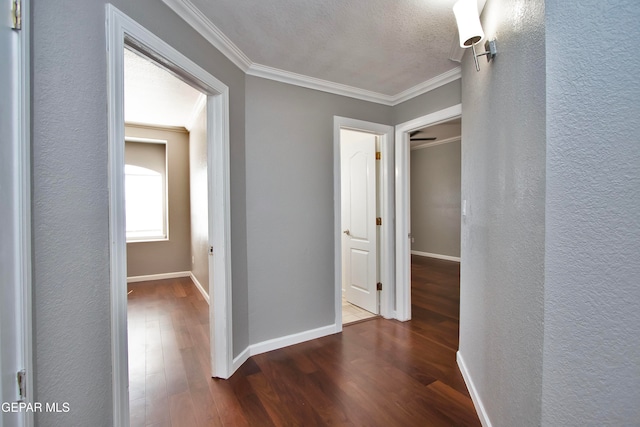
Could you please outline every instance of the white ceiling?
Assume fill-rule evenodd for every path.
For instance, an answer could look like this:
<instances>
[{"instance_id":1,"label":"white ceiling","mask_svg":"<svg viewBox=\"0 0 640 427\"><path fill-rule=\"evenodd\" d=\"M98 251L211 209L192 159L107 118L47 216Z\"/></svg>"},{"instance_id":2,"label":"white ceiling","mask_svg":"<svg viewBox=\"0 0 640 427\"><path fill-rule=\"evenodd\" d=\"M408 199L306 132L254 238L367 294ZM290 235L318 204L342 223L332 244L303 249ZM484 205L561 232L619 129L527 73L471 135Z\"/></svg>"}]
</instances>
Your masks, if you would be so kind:
<instances>
[{"instance_id":1,"label":"white ceiling","mask_svg":"<svg viewBox=\"0 0 640 427\"><path fill-rule=\"evenodd\" d=\"M246 0L162 0L242 69L250 74L393 105L440 84L444 84L459 77L459 63L448 58L460 59L462 51L458 46L456 25L452 7L456 0ZM485 0L478 0L480 11L484 6Z\"/></svg>"},{"instance_id":2,"label":"white ceiling","mask_svg":"<svg viewBox=\"0 0 640 427\"><path fill-rule=\"evenodd\" d=\"M146 59L125 48L124 61L124 74L125 78L124 99L124 106L125 122L152 125L190 127L194 117L205 97L201 93L173 75Z\"/></svg>"},{"instance_id":3,"label":"white ceiling","mask_svg":"<svg viewBox=\"0 0 640 427\"><path fill-rule=\"evenodd\" d=\"M247 73L312 88L382 103L393 105L460 77L459 63L449 58L460 60L463 50L458 47L456 26L451 6L457 0L270 0L266 1L244 0L162 0ZM125 49L125 120L130 123L189 127L204 98L199 92L158 66L130 51ZM479 11L487 0L478 0Z\"/></svg>"}]
</instances>

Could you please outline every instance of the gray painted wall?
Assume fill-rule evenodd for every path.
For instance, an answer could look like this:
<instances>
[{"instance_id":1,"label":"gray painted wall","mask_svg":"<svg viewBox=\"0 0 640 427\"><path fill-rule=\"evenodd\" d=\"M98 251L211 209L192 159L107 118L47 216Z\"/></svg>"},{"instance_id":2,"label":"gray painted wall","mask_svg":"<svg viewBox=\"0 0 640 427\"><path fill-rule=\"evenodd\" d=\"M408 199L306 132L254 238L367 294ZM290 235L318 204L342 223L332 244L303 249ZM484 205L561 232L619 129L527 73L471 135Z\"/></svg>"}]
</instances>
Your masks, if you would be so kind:
<instances>
[{"instance_id":1,"label":"gray painted wall","mask_svg":"<svg viewBox=\"0 0 640 427\"><path fill-rule=\"evenodd\" d=\"M209 256L208 251L209 243L208 210L207 152L206 121L206 106L200 113L189 135L190 192L191 212L191 248L190 252L192 257L191 272L209 295Z\"/></svg>"},{"instance_id":2,"label":"gray painted wall","mask_svg":"<svg viewBox=\"0 0 640 427\"><path fill-rule=\"evenodd\" d=\"M488 38L497 36L498 56L491 64L480 58L481 72L476 72L470 52L464 53L462 82L462 198L467 200L468 215L462 221L461 259L460 353L494 426L538 426L541 422L542 361L544 298L545 144L545 63L544 0L488 0L481 19Z\"/></svg>"},{"instance_id":3,"label":"gray painted wall","mask_svg":"<svg viewBox=\"0 0 640 427\"><path fill-rule=\"evenodd\" d=\"M546 426L640 426L640 284L640 121L640 82L637 71L640 67L640 54L634 49L628 49L640 36L640 3L635 0L621 0L614 3L591 0L581 1L580 6L556 0L547 2L546 20L547 96L547 185L545 281L545 330L542 422ZM586 46L599 57L595 64L580 46Z\"/></svg>"},{"instance_id":4,"label":"gray painted wall","mask_svg":"<svg viewBox=\"0 0 640 427\"><path fill-rule=\"evenodd\" d=\"M109 274L107 121L105 31L105 0L69 0L62 8L58 2L34 0L32 5L33 25L32 55L33 125L33 228L35 363L35 400L43 402L70 402L70 413L36 413L38 426L82 425L112 426L111 352ZM234 355L248 346L246 254L244 131L244 74L163 4L155 0L114 0L115 5L207 70L230 87L231 182L233 305Z\"/></svg>"},{"instance_id":5,"label":"gray painted wall","mask_svg":"<svg viewBox=\"0 0 640 427\"><path fill-rule=\"evenodd\" d=\"M392 108L393 125L400 124L419 117L459 104L461 99L461 80L459 79L454 81L421 95L397 105Z\"/></svg>"},{"instance_id":6,"label":"gray painted wall","mask_svg":"<svg viewBox=\"0 0 640 427\"><path fill-rule=\"evenodd\" d=\"M132 125L127 125L125 129L125 136L166 140L168 213L169 225L168 229L169 239L165 241L149 242L133 242L127 244L127 277L186 271L190 271L191 235L190 227L189 166L189 138L186 130L172 130ZM126 160L130 153L125 150Z\"/></svg>"},{"instance_id":7,"label":"gray painted wall","mask_svg":"<svg viewBox=\"0 0 640 427\"><path fill-rule=\"evenodd\" d=\"M459 140L443 144L412 150L410 154L410 172L411 192L410 196L411 212L411 232L413 240L411 250L455 257L460 257L461 159L461 144Z\"/></svg>"},{"instance_id":8,"label":"gray painted wall","mask_svg":"<svg viewBox=\"0 0 640 427\"><path fill-rule=\"evenodd\" d=\"M254 77L247 76L246 96L247 120L246 139L248 262L249 279L251 284L249 299L250 317L250 341L256 343L286 335L333 324L334 320L334 271L333 116L336 115L387 124L391 123L391 108L379 105Z\"/></svg>"}]
</instances>

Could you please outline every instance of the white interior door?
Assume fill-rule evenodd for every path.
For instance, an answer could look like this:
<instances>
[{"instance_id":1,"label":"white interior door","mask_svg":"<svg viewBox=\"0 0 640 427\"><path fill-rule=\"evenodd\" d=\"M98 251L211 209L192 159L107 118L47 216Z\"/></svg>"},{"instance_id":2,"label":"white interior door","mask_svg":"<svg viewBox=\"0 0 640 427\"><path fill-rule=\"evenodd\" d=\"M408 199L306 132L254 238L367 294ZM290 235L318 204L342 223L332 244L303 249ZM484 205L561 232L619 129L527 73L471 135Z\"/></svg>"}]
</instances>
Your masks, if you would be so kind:
<instances>
[{"instance_id":1,"label":"white interior door","mask_svg":"<svg viewBox=\"0 0 640 427\"><path fill-rule=\"evenodd\" d=\"M343 287L347 301L373 313L378 314L377 270L376 181L376 135L343 129L341 135L342 217L343 243L342 247L343 261Z\"/></svg>"},{"instance_id":2,"label":"white interior door","mask_svg":"<svg viewBox=\"0 0 640 427\"><path fill-rule=\"evenodd\" d=\"M12 19L8 12L11 8L11 1L2 0L3 17L0 26L0 70L0 198L0 223L2 227L0 234L0 363L1 372L0 396L3 406L0 416L0 426L22 426L27 421L24 411L16 412L10 405L23 399L20 395L17 380L17 372L26 368L26 354L25 350L26 336L23 312L25 305L23 300L25 281L23 232L26 226L23 222L22 193L24 183L22 179L24 168L23 161L22 122L23 118L21 114L24 79L28 76L21 76L22 57L20 53L21 33L12 29Z\"/></svg>"}]
</instances>

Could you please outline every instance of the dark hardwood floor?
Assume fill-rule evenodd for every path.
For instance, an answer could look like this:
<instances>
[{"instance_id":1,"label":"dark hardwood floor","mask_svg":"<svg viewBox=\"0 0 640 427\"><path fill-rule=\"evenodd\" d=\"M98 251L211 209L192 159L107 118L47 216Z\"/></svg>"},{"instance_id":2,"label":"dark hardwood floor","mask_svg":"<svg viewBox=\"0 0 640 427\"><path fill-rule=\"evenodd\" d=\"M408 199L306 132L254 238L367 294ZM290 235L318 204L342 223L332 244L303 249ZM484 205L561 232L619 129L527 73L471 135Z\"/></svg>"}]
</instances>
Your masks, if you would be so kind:
<instances>
[{"instance_id":1,"label":"dark hardwood floor","mask_svg":"<svg viewBox=\"0 0 640 427\"><path fill-rule=\"evenodd\" d=\"M404 323L377 318L345 327L342 333L252 357L228 380L210 379L209 362L208 305L188 278L129 284L130 394L132 426L319 426L329 425L350 426L481 426L455 361L458 340L459 264L414 256L412 267L412 320Z\"/></svg>"}]
</instances>

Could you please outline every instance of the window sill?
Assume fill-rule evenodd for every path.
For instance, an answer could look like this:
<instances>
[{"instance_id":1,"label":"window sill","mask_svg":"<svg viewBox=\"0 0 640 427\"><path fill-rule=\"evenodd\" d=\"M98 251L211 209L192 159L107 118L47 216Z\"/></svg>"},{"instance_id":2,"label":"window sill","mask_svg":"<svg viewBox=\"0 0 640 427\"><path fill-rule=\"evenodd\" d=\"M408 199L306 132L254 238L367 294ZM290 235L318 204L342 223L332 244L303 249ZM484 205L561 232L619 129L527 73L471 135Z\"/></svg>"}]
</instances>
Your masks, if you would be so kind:
<instances>
[{"instance_id":1,"label":"window sill","mask_svg":"<svg viewBox=\"0 0 640 427\"><path fill-rule=\"evenodd\" d=\"M134 239L130 239L126 241L127 244L134 243L142 243L161 242L165 242L169 241L168 237L161 237L157 238L146 238Z\"/></svg>"}]
</instances>

